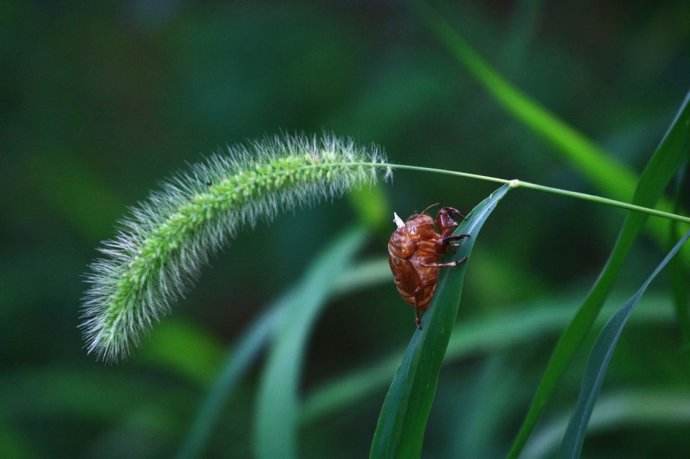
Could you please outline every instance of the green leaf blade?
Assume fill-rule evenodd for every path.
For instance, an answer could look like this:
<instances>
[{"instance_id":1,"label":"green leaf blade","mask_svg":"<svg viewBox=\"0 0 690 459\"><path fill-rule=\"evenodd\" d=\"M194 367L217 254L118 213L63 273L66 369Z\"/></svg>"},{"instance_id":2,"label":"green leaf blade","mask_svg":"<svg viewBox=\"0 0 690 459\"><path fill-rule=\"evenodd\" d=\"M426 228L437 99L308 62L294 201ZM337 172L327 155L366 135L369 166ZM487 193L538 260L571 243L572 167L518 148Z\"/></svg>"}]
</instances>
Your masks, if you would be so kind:
<instances>
[{"instance_id":1,"label":"green leaf blade","mask_svg":"<svg viewBox=\"0 0 690 459\"><path fill-rule=\"evenodd\" d=\"M600 334L591 353L583 379L581 390L576 407L565 434L561 449L561 457L572 458L580 457L587 426L597 397L599 393L610 362L621 334L632 312L654 279L680 250L685 243L690 237L690 231L683 236L644 282L640 288L616 313L609 321Z\"/></svg>"},{"instance_id":2,"label":"green leaf blade","mask_svg":"<svg viewBox=\"0 0 690 459\"><path fill-rule=\"evenodd\" d=\"M190 459L202 456L206 445L226 405L234 390L251 365L258 357L264 346L285 314L285 310L291 297L289 292L277 300L240 338L236 345L226 358L222 368L211 389L200 407L177 455L177 459Z\"/></svg>"},{"instance_id":3,"label":"green leaf blade","mask_svg":"<svg viewBox=\"0 0 690 459\"><path fill-rule=\"evenodd\" d=\"M421 455L422 445L427 421L435 395L440 369L458 311L467 264L463 263L459 268L446 270L442 273L430 308L422 318L422 330L416 330L408 346L401 363L385 398L371 445L370 454L371 458L417 457ZM509 185L504 185L475 207L453 234L470 234L470 238L461 245L455 257L469 256L482 226L500 201L510 189Z\"/></svg>"},{"instance_id":4,"label":"green leaf blade","mask_svg":"<svg viewBox=\"0 0 690 459\"><path fill-rule=\"evenodd\" d=\"M514 86L491 66L450 24L441 14L421 0L412 3L419 16L429 29L478 83L485 88L510 115L524 124L533 132L555 147L555 151L559 153L585 174L598 187L617 199L628 201L633 194L636 178L633 171L612 159L602 148Z\"/></svg>"},{"instance_id":5,"label":"green leaf blade","mask_svg":"<svg viewBox=\"0 0 690 459\"><path fill-rule=\"evenodd\" d=\"M560 156L585 177L596 187L615 199L629 201L636 189L636 176L633 170L613 159L612 155L598 145L592 140L512 84L490 65L441 14L428 5L423 1L412 2L420 18L441 43L446 46L456 59L467 71L498 103L505 111L554 148L551 152ZM658 218L648 221L648 229L662 248L666 247L667 225ZM673 205L662 196L658 208L667 211L671 210ZM686 262L690 261L690 249L685 249L682 256ZM671 124L677 124L677 119Z\"/></svg>"},{"instance_id":6,"label":"green leaf blade","mask_svg":"<svg viewBox=\"0 0 690 459\"><path fill-rule=\"evenodd\" d=\"M589 433L602 433L634 427L638 432L648 428L662 428L681 425L690 423L690 394L683 390L651 390L647 388L627 389L603 395L595 406L587 429ZM536 434L530 441L524 452L524 456L531 459L554 457L567 426L568 420L568 415L560 414ZM639 317L636 313L632 318Z\"/></svg>"},{"instance_id":7,"label":"green leaf blade","mask_svg":"<svg viewBox=\"0 0 690 459\"><path fill-rule=\"evenodd\" d=\"M547 336L555 335L568 324L574 309L578 306L581 295L569 296L546 302L541 300L506 308L506 312L494 317L473 319L455 324L444 359L444 364L464 358L471 354L497 352L518 346L523 346ZM302 409L302 422L309 424L317 421L324 416L345 408L377 392L389 383L397 368L404 354L404 349L383 358L373 365L346 373L314 389L306 400ZM654 325L672 322L671 304L668 298L657 295L651 298L648 294L642 302L654 307L641 309L631 320L639 324ZM609 315L615 312L605 307L602 313Z\"/></svg>"},{"instance_id":8,"label":"green leaf blade","mask_svg":"<svg viewBox=\"0 0 690 459\"><path fill-rule=\"evenodd\" d=\"M559 339L536 391L524 420L507 457L514 458L518 457L542 413L544 408L556 389L561 377L570 364L576 352L591 329L612 287L618 276L628 254L648 218L645 214L629 213L626 217L615 244L601 273L573 319ZM676 172L686 161L690 142L690 95L688 94L682 104L676 117L642 173L632 203L653 207L663 194L666 187Z\"/></svg>"},{"instance_id":9,"label":"green leaf blade","mask_svg":"<svg viewBox=\"0 0 690 459\"><path fill-rule=\"evenodd\" d=\"M283 293L267 307L265 312L248 328L230 349L212 387L199 408L177 454L177 459L190 459L202 457L211 435L221 419L224 410L235 389L262 351L280 328L282 322L297 290L308 280L304 275L293 288ZM390 272L386 259L371 261L364 261L339 274L332 286L334 295L355 291L374 285L390 281Z\"/></svg>"},{"instance_id":10,"label":"green leaf blade","mask_svg":"<svg viewBox=\"0 0 690 459\"><path fill-rule=\"evenodd\" d=\"M681 343L684 348L690 347L690 286L687 280L690 278L690 266L684 258L679 256L672 259L669 265L669 269L671 281L671 287L676 313L676 320L681 336ZM690 187L686 186L690 183L690 162L688 162L678 175L676 180L674 194L674 213L680 209L683 196L690 191ZM682 233L679 223L674 221L669 223L669 239L668 246L672 246L675 240L679 238Z\"/></svg>"},{"instance_id":11,"label":"green leaf blade","mask_svg":"<svg viewBox=\"0 0 690 459\"><path fill-rule=\"evenodd\" d=\"M333 291L334 279L348 267L357 251L363 244L366 238L366 231L359 227L347 231L325 249L310 267L303 281L292 295L286 311L287 317L282 321L263 373L257 401L254 446L256 455L259 459L279 457L288 458L298 457L297 439L299 416L298 383L308 336L311 329L328 296Z\"/></svg>"}]
</instances>

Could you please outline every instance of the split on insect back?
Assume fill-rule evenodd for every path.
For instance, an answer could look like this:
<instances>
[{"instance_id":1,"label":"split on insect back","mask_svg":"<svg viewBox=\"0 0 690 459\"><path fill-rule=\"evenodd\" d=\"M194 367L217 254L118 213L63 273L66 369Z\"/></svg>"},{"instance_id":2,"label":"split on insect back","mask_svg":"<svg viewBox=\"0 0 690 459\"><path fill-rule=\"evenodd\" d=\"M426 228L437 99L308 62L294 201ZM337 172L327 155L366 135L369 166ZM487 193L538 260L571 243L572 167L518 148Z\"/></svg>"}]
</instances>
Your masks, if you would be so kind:
<instances>
[{"instance_id":1,"label":"split on insect back","mask_svg":"<svg viewBox=\"0 0 690 459\"><path fill-rule=\"evenodd\" d=\"M211 254L219 249L244 225L254 226L259 220L270 220L282 211L336 197L352 187L377 181L377 170L383 169L387 178L391 174L378 147L361 148L350 141L324 135L318 137L279 136L249 144L229 147L225 153L215 155L168 182L135 209L122 222L117 237L104 243L100 250L104 256L91 265L87 280L90 285L83 302L83 320L81 324L89 351L106 360L116 360L126 355L149 327L168 311L172 302L181 297Z\"/></svg>"}]
</instances>

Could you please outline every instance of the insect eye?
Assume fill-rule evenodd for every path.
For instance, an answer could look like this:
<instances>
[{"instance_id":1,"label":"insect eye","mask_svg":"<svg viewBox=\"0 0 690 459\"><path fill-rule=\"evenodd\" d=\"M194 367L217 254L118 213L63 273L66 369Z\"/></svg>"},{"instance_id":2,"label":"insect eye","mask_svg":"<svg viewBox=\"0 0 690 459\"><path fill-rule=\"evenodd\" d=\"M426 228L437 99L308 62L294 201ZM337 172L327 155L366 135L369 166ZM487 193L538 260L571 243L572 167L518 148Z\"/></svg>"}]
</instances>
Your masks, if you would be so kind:
<instances>
[{"instance_id":1,"label":"insect eye","mask_svg":"<svg viewBox=\"0 0 690 459\"><path fill-rule=\"evenodd\" d=\"M463 213L456 209L452 207L448 207L444 209L446 210L446 211L451 217L458 218L458 217L463 218L465 217Z\"/></svg>"}]
</instances>

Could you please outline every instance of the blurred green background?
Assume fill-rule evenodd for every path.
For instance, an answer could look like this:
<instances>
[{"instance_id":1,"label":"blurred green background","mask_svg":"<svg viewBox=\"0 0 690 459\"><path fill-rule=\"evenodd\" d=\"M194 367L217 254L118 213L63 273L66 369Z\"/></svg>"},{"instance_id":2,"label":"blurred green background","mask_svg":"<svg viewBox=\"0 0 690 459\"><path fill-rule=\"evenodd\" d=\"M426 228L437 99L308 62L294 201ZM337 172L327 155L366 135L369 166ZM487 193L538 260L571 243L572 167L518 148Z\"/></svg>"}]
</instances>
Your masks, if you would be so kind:
<instances>
[{"instance_id":1,"label":"blurred green background","mask_svg":"<svg viewBox=\"0 0 690 459\"><path fill-rule=\"evenodd\" d=\"M113 366L99 363L85 353L78 328L84 274L100 241L114 236L117 220L167 177L226 145L280 132L331 133L382 146L391 161L481 173L591 192L600 192L551 147L506 114L404 5L392 1L290 2L200 2L139 0L120 2L0 2L0 208L0 457L168 457L177 451L230 346L267 305L298 280L307 265L357 213L348 198L283 215L270 224L246 230L205 269L195 288L153 331L129 360ZM463 2L442 8L447 18L502 75L609 151L613 158L639 172L658 142L690 85L690 7L686 0L660 2L522 1ZM575 305L595 278L612 245L623 214L616 210L521 190L508 197L488 223L475 250L466 282L460 320L476 320ZM690 456L690 354L682 348L662 278L654 301L643 305L666 312L664 320L636 321L624 335L602 393L603 423L585 442L585 457L686 457ZM444 368L425 443L425 457L494 457L506 453L559 332L556 328L513 343L469 353ZM310 337L302 379L303 394L356 368L366 367L403 348L413 330L413 314L396 293L391 281L331 300ZM386 387L380 387L367 396L301 427L300 450L303 457L365 457ZM400 171L383 189L391 208L406 216L434 201L468 210L494 188L484 183ZM206 450L205 457L251 457L254 404L261 365L256 365L232 396ZM613 297L628 297L662 255L655 242L643 237L631 256ZM544 437L573 406L585 356L582 352L537 431ZM382 259L391 225L373 235L360 259Z\"/></svg>"}]
</instances>

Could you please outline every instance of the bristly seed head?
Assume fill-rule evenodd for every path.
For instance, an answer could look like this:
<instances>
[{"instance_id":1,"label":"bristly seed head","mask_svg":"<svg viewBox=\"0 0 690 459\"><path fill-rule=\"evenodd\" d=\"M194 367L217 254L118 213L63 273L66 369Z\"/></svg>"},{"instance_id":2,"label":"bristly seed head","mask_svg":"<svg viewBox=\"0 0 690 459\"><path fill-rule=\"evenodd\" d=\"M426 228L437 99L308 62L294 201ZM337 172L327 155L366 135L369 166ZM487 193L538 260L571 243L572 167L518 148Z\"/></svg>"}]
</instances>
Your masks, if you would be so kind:
<instances>
[{"instance_id":1,"label":"bristly seed head","mask_svg":"<svg viewBox=\"0 0 690 459\"><path fill-rule=\"evenodd\" d=\"M280 211L338 196L355 185L374 182L385 159L376 147L362 149L349 140L323 135L319 137L280 136L245 145L229 147L227 153L215 155L169 181L143 203L132 209L115 238L104 243L100 249L104 256L91 265L87 280L90 285L83 303L83 320L81 324L89 350L105 360L116 360L125 356L149 327L168 311L171 303L182 296L211 254L219 249L243 224L253 226L261 219L270 220Z\"/></svg>"}]
</instances>

